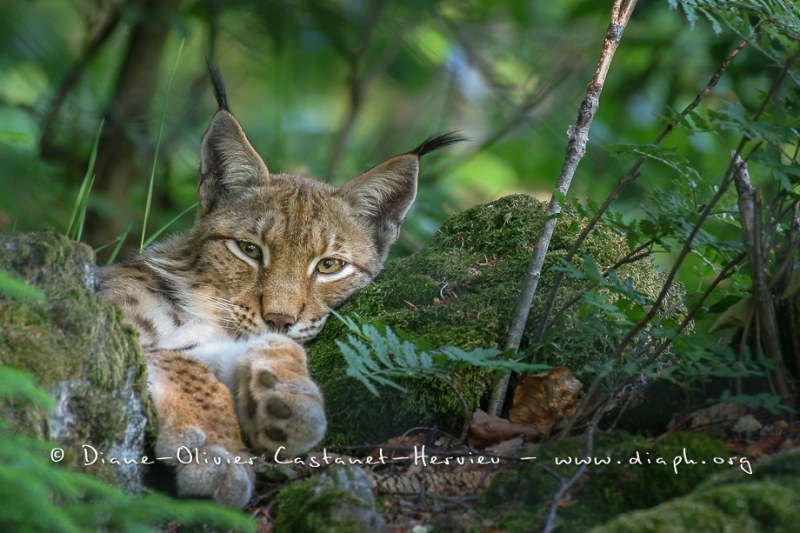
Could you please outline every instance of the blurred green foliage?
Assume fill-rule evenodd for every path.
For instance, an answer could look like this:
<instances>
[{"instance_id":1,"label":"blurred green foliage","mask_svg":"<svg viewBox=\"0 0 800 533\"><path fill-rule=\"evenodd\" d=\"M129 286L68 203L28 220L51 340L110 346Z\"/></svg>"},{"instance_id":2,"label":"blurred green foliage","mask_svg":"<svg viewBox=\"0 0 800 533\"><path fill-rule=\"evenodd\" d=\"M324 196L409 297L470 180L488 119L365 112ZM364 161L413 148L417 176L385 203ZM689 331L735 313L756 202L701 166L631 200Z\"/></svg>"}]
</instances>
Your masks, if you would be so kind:
<instances>
[{"instance_id":1,"label":"blurred green foliage","mask_svg":"<svg viewBox=\"0 0 800 533\"><path fill-rule=\"evenodd\" d=\"M567 132L595 63L608 20L609 1L567 0L555 3L524 1L465 0L393 2L387 1L298 0L209 2L185 0L173 11L149 8L146 1L109 2L41 0L0 5L0 229L65 228L87 165L100 120L114 111L115 96L133 26L146 20L165 19L169 33L161 58L152 58L159 75L155 94L145 112L128 121L140 166L135 179L125 185L125 206L119 206L120 196L104 193L104 175L98 175L85 239L97 248L110 240L96 241L92 227L112 225L118 236L132 221L131 242L139 235L160 118L169 97L157 168L151 234L195 201L199 140L215 108L205 73L204 55L218 63L227 81L232 108L272 171L303 172L339 183L387 157L406 150L430 134L453 129L461 130L473 141L459 150L425 161L417 211L409 217L402 244L405 251L419 248L447 213L517 190L546 195L560 172ZM736 40L729 32L716 35L706 23L691 29L683 14L663 2L641 1L629 26L605 89L587 157L576 175L574 194L600 200L625 170L625 163L609 156L606 143L650 143L663 126L665 114L691 101ZM770 67L755 51L746 50L707 103L713 109L734 98L751 105L768 84ZM704 173L724 166L729 148L724 135L676 133L668 142ZM646 178L625 191L622 207L634 215L654 184L667 184L671 169L648 164ZM169 96L166 87L181 44L184 48ZM115 16L119 19L99 45L97 36ZM190 225L191 215L176 222L175 230ZM63 103L52 117L53 103L63 96ZM356 99L351 129L344 133ZM66 85L77 68L75 84Z\"/></svg>"}]
</instances>

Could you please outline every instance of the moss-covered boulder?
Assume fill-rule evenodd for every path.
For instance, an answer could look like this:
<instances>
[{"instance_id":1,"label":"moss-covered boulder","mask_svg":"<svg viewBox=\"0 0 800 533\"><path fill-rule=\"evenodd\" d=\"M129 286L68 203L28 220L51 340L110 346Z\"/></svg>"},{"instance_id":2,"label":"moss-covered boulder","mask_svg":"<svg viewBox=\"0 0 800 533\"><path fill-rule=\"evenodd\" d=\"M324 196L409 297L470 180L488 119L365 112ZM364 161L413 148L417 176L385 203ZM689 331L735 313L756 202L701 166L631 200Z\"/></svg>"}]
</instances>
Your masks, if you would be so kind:
<instances>
[{"instance_id":1,"label":"moss-covered boulder","mask_svg":"<svg viewBox=\"0 0 800 533\"><path fill-rule=\"evenodd\" d=\"M797 513L800 508L800 450L793 450L755 465L751 473L746 471L747 465L708 480L688 495L668 501L650 509L623 514L604 525L590 530L594 533L658 532L667 531L678 533L701 531L723 531L735 533L786 532L799 530Z\"/></svg>"},{"instance_id":2,"label":"moss-covered boulder","mask_svg":"<svg viewBox=\"0 0 800 533\"><path fill-rule=\"evenodd\" d=\"M39 289L40 298L22 295L15 297L0 292L0 363L32 373L40 387L51 393L56 409L47 413L12 403L0 404L0 414L16 428L39 438L51 440L64 452L63 459L58 451L53 452L53 459L68 465L75 465L100 478L120 485L129 490L137 490L141 485L141 472L138 463L144 454L148 406L145 363L135 332L123 323L121 312L100 300L97 295L98 279L92 249L56 233L0 235L0 271Z\"/></svg>"},{"instance_id":3,"label":"moss-covered boulder","mask_svg":"<svg viewBox=\"0 0 800 533\"><path fill-rule=\"evenodd\" d=\"M546 205L526 195L513 195L467 210L448 219L426 247L412 256L389 262L380 277L339 310L343 315L356 315L388 325L422 346L436 348L453 344L464 349L502 347L526 268L545 217ZM329 442L376 443L416 425L433 423L455 429L462 424L463 410L459 400L445 383L435 380L411 381L405 394L383 387L380 399L371 396L362 385L345 375L345 364L335 341L348 335L344 325L332 318L319 338L309 348L312 375L320 383L326 398L329 420ZM571 307L545 335L544 363L567 366L579 373L586 363L605 360L614 335L623 331L628 325L617 316L606 316L600 308L584 303ZM573 244L584 221L564 215L557 224L522 345L529 346L556 272L553 268ZM600 269L612 266L629 252L625 237L607 230L589 236L578 255L591 257ZM486 371L464 366L451 377L470 408L476 407L489 390L491 377ZM656 297L664 277L648 258L619 268L619 279L631 278L633 285L645 295ZM567 276L555 308L587 289L589 282ZM666 308L679 297L675 291Z\"/></svg>"},{"instance_id":4,"label":"moss-covered boulder","mask_svg":"<svg viewBox=\"0 0 800 533\"><path fill-rule=\"evenodd\" d=\"M519 468L499 473L479 499L478 509L501 530L511 533L543 530L551 500L561 484L554 474L565 480L571 478L580 466L578 462L591 461L584 475L568 493L573 504L558 509L558 529L566 531L585 531L610 520L619 514L648 507L688 493L712 476L738 467L729 464L729 453L721 441L699 434L674 434L655 442L623 432L595 434L592 454L587 457L585 436L545 443L526 455L536 456L535 461L523 463Z\"/></svg>"},{"instance_id":5,"label":"moss-covered boulder","mask_svg":"<svg viewBox=\"0 0 800 533\"><path fill-rule=\"evenodd\" d=\"M385 530L385 521L374 509L374 498L366 472L361 467L337 465L320 475L301 481L290 484L279 492L274 502L277 517L275 528L277 533L376 533Z\"/></svg>"}]
</instances>

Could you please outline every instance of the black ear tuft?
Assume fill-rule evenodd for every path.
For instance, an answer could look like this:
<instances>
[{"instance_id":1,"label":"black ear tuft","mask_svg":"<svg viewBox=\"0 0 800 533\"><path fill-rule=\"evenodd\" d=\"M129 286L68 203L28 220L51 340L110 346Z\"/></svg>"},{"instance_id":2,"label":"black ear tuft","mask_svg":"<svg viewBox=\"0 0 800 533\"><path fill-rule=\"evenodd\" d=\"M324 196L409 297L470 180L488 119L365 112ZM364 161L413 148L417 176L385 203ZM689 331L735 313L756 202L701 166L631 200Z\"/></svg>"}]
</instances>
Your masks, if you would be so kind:
<instances>
[{"instance_id":1,"label":"black ear tuft","mask_svg":"<svg viewBox=\"0 0 800 533\"><path fill-rule=\"evenodd\" d=\"M206 60L207 66L214 90L216 100L220 109L227 111L230 111L228 104L227 94L224 82L218 68L207 58Z\"/></svg>"},{"instance_id":2,"label":"black ear tuft","mask_svg":"<svg viewBox=\"0 0 800 533\"><path fill-rule=\"evenodd\" d=\"M420 157L435 150L460 142L467 141L468 139L456 131L455 131L427 138L418 146L409 152Z\"/></svg>"}]
</instances>

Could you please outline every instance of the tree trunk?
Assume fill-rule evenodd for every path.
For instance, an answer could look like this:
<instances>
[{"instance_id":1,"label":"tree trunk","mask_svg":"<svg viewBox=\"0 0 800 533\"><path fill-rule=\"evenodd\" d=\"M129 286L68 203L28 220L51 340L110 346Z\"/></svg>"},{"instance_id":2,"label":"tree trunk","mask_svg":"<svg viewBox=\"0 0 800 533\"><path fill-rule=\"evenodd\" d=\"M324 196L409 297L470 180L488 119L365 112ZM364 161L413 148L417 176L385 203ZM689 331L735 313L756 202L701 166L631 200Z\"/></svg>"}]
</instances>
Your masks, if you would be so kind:
<instances>
[{"instance_id":1,"label":"tree trunk","mask_svg":"<svg viewBox=\"0 0 800 533\"><path fill-rule=\"evenodd\" d=\"M164 48L171 28L168 18L169 13L178 9L180 0L146 0L141 7L145 15L132 27L126 55L119 74L113 96L106 113L106 123L100 143L95 170L96 179L95 190L103 194L118 211L114 217L107 220L99 213L91 212L85 239L94 246L100 246L113 240L121 234L131 220L140 218L145 209L131 208L129 196L132 184L137 180L148 180L146 154L136 142L136 138L149 138L148 129L151 105L158 81L159 69Z\"/></svg>"}]
</instances>

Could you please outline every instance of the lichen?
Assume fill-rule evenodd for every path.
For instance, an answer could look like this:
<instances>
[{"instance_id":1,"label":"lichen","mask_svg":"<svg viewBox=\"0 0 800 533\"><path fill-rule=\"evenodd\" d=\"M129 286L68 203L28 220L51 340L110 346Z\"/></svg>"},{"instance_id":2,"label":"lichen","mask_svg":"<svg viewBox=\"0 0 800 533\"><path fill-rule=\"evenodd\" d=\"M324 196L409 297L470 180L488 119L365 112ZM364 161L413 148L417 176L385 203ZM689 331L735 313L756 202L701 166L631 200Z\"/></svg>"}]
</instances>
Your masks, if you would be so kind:
<instances>
[{"instance_id":1,"label":"lichen","mask_svg":"<svg viewBox=\"0 0 800 533\"><path fill-rule=\"evenodd\" d=\"M57 408L49 415L30 408L22 409L12 405L0 406L17 428L39 438L56 440L66 453L65 463L81 466L81 445L90 444L110 457L120 453L133 457L142 455L150 405L146 392L146 367L135 331L123 323L120 311L102 301L96 293L98 281L92 249L51 231L47 233L0 236L0 268L31 285L42 289L47 297L43 301L0 297L0 363L29 371L35 378L38 385L53 394ZM130 489L138 488L140 482L129 468L117 469L109 464L97 464L85 469L101 479L117 482Z\"/></svg>"},{"instance_id":2,"label":"lichen","mask_svg":"<svg viewBox=\"0 0 800 533\"><path fill-rule=\"evenodd\" d=\"M526 195L514 195L467 210L448 219L427 246L412 256L389 262L380 277L339 310L343 315L357 315L386 324L423 346L436 347L451 345L467 349L503 346L526 268L545 217L545 205ZM320 337L309 348L311 373L322 386L328 406L330 443L379 442L417 424L435 424L453 429L463 424L461 403L446 384L436 381L409 381L406 394L383 388L377 400L346 374L343 359L334 341L347 335L345 326L332 318ZM542 362L581 370L587 362L604 359L607 354L606 339L587 330L579 309L564 315L546 334ZM544 297L552 286L557 264L574 242L584 221L565 215L557 224L523 340L522 349L528 348L543 308ZM593 233L584 244L577 257L590 256L602 268L611 266L629 251L624 236L606 231ZM478 406L486 394L492 377L485 371L464 367L451 376L470 408ZM622 267L619 272L621 280L630 276L638 289L654 298L664 278L648 258ZM588 288L588 281L566 277L556 303L557 307ZM668 299L667 309L679 298L677 289ZM607 328L618 328L614 320L607 319Z\"/></svg>"}]
</instances>

